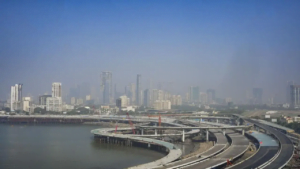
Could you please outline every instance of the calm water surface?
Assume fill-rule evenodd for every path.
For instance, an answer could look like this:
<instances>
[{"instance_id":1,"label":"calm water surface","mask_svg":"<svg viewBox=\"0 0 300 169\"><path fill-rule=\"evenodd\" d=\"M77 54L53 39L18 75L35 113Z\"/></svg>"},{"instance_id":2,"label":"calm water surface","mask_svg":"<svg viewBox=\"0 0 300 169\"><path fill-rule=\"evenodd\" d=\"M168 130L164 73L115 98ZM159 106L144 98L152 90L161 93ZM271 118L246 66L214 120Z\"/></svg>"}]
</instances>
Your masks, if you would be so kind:
<instances>
[{"instance_id":1,"label":"calm water surface","mask_svg":"<svg viewBox=\"0 0 300 169\"><path fill-rule=\"evenodd\" d=\"M98 128L100 126L77 125L16 125L0 124L0 169L81 169L115 169L124 168L156 160L163 157L165 155L158 152L141 148L120 146L116 145L102 144L93 140L93 135L89 132L93 129Z\"/></svg>"}]
</instances>

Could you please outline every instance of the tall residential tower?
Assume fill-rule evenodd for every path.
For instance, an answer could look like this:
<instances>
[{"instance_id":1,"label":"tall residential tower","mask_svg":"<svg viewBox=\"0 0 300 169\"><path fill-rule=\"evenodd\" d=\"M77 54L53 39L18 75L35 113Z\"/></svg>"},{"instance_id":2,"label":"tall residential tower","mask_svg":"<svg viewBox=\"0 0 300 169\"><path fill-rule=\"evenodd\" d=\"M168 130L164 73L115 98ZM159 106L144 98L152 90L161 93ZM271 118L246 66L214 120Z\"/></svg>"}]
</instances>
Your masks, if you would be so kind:
<instances>
[{"instance_id":1,"label":"tall residential tower","mask_svg":"<svg viewBox=\"0 0 300 169\"><path fill-rule=\"evenodd\" d=\"M52 84L52 97L57 97L61 98L62 96L62 94L61 83L55 82L53 83Z\"/></svg>"},{"instance_id":2,"label":"tall residential tower","mask_svg":"<svg viewBox=\"0 0 300 169\"><path fill-rule=\"evenodd\" d=\"M136 105L138 106L142 105L142 99L141 94L142 96L141 83L141 75L139 74L137 75L136 88Z\"/></svg>"},{"instance_id":3,"label":"tall residential tower","mask_svg":"<svg viewBox=\"0 0 300 169\"><path fill-rule=\"evenodd\" d=\"M101 91L103 95L103 104L109 104L113 103L113 95L112 78L112 73L107 71L106 72L102 72L101 77L101 83L100 85Z\"/></svg>"},{"instance_id":4,"label":"tall residential tower","mask_svg":"<svg viewBox=\"0 0 300 169\"><path fill-rule=\"evenodd\" d=\"M24 84L16 84L13 86L11 86L11 103L10 101L11 107L10 106L11 110L11 111L18 110L20 110L22 107L21 102L22 104L22 85Z\"/></svg>"}]
</instances>

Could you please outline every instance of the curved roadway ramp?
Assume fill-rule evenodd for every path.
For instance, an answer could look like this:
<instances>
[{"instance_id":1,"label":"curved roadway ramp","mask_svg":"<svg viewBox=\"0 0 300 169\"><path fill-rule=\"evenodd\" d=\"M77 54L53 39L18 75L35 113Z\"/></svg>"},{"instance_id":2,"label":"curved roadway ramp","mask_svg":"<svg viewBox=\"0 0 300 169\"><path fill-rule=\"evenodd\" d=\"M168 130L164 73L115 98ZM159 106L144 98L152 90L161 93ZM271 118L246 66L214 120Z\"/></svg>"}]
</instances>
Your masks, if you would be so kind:
<instances>
[{"instance_id":1,"label":"curved roadway ramp","mask_svg":"<svg viewBox=\"0 0 300 169\"><path fill-rule=\"evenodd\" d=\"M254 132L249 132L249 135L253 136L260 144L260 146L256 153L254 155L238 164L228 168L233 169L247 169L256 168L262 165L266 162L272 159L277 153L279 149L279 146L277 142L271 137L263 133L258 133L260 132L252 131Z\"/></svg>"},{"instance_id":2,"label":"curved roadway ramp","mask_svg":"<svg viewBox=\"0 0 300 169\"><path fill-rule=\"evenodd\" d=\"M155 167L159 165L163 165L171 162L179 158L182 154L181 150L171 143L149 138L133 137L129 135L118 134L112 133L115 129L113 128L102 128L98 129L95 129L90 132L95 135L102 136L109 138L119 138L125 140L129 139L130 140L134 140L134 141L160 145L166 147L169 151L169 153L165 156L162 158L155 161L144 164L139 165L131 167L128 168L131 169L146 169ZM119 129L117 130L125 130L129 128L123 128Z\"/></svg>"},{"instance_id":3,"label":"curved roadway ramp","mask_svg":"<svg viewBox=\"0 0 300 169\"><path fill-rule=\"evenodd\" d=\"M264 125L256 121L249 119L245 119L245 120L250 122L263 129L264 129L275 136L278 140L280 143L280 149L278 153L276 156L265 164L263 165L264 167L264 169L278 169L283 167L289 162L293 155L294 151L294 147L292 141L284 134L277 130L270 127L266 125Z\"/></svg>"},{"instance_id":4,"label":"curved roadway ramp","mask_svg":"<svg viewBox=\"0 0 300 169\"><path fill-rule=\"evenodd\" d=\"M200 169L213 168L222 165L226 163L228 159L234 159L238 157L244 153L247 149L249 145L249 142L247 138L240 134L232 131L226 134L232 139L232 143L230 147L223 152L216 156L209 159L203 161L194 165L185 168L192 169Z\"/></svg>"},{"instance_id":5,"label":"curved roadway ramp","mask_svg":"<svg viewBox=\"0 0 300 169\"><path fill-rule=\"evenodd\" d=\"M222 132L218 130L213 129L209 131L215 136L217 141L215 145L211 148L204 152L188 158L178 161L168 164L162 167L157 167L161 169L169 168L169 169L173 168L177 168L186 166L193 163L198 162L202 160L206 159L222 151L226 148L228 142L226 137L224 136Z\"/></svg>"}]
</instances>

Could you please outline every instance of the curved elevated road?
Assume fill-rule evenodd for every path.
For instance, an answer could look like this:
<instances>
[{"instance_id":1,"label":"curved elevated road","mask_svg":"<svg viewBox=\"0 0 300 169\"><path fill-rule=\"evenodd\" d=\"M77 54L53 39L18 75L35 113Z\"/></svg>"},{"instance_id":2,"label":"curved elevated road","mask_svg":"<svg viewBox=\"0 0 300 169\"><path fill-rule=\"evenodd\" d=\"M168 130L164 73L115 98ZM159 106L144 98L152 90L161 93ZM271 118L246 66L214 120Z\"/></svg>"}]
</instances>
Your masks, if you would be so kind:
<instances>
[{"instance_id":1,"label":"curved elevated road","mask_svg":"<svg viewBox=\"0 0 300 169\"><path fill-rule=\"evenodd\" d=\"M278 153L279 147L278 143L271 137L263 133L256 132L252 132L248 134L250 135L256 139L260 144L259 148L255 154L246 160L231 167L229 168L232 169L244 169L257 168L262 165L266 162L272 159Z\"/></svg>"},{"instance_id":2,"label":"curved elevated road","mask_svg":"<svg viewBox=\"0 0 300 169\"><path fill-rule=\"evenodd\" d=\"M138 165L139 166L130 167L130 169L144 169L151 168L171 162L177 159L181 156L182 153L180 149L175 146L174 144L167 142L166 142L159 140L147 138L133 137L128 135L109 133L112 132L116 129L112 128L105 128L103 129L97 129L90 131L95 135L103 136L107 137L114 138L128 139L136 141L145 142L152 144L156 144L161 145L167 148L169 151L168 155L160 159L149 163ZM119 129L122 130L126 130L130 128L125 128L123 129Z\"/></svg>"},{"instance_id":3,"label":"curved elevated road","mask_svg":"<svg viewBox=\"0 0 300 169\"><path fill-rule=\"evenodd\" d=\"M228 142L226 137L225 137L221 131L213 130L209 131L214 134L217 140L216 144L211 148L208 150L204 152L186 159L168 164L163 167L158 167L162 169L165 168L176 168L185 166L196 162L201 161L214 155L222 151L226 148Z\"/></svg>"},{"instance_id":4,"label":"curved elevated road","mask_svg":"<svg viewBox=\"0 0 300 169\"><path fill-rule=\"evenodd\" d=\"M249 145L249 142L247 138L246 138L242 135L238 133L232 132L228 132L227 135L232 139L232 143L230 147L223 152L218 155L217 156L201 162L195 165L193 165L189 167L186 168L191 169L198 169L213 168L221 165L226 163L228 159L232 158L233 159L237 158L238 157L244 153L247 149Z\"/></svg>"},{"instance_id":5,"label":"curved elevated road","mask_svg":"<svg viewBox=\"0 0 300 169\"><path fill-rule=\"evenodd\" d=\"M266 166L265 169L275 169L284 167L289 161L292 157L294 152L294 147L292 141L284 134L279 131L268 126L260 123L256 121L249 119L244 119L249 122L256 125L261 128L266 130L271 133L276 137L277 137L280 143L281 147L280 151L277 157Z\"/></svg>"}]
</instances>

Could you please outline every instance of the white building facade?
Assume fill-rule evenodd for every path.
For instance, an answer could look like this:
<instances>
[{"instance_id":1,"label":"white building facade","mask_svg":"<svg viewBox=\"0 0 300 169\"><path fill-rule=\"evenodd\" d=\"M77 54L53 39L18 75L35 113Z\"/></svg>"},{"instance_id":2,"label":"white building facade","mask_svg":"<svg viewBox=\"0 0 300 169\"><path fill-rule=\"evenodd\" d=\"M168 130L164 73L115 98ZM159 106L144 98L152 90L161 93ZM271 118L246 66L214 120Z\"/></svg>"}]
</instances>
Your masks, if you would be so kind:
<instances>
[{"instance_id":1,"label":"white building facade","mask_svg":"<svg viewBox=\"0 0 300 169\"><path fill-rule=\"evenodd\" d=\"M154 109L159 110L167 110L171 109L171 102L168 100L156 100L153 104Z\"/></svg>"},{"instance_id":2,"label":"white building facade","mask_svg":"<svg viewBox=\"0 0 300 169\"><path fill-rule=\"evenodd\" d=\"M49 111L61 112L62 110L62 99L59 97L48 97L46 103L46 110Z\"/></svg>"},{"instance_id":3,"label":"white building facade","mask_svg":"<svg viewBox=\"0 0 300 169\"><path fill-rule=\"evenodd\" d=\"M52 83L52 97L62 97L62 91L61 86L62 84L57 82L53 82L55 83Z\"/></svg>"},{"instance_id":4,"label":"white building facade","mask_svg":"<svg viewBox=\"0 0 300 169\"><path fill-rule=\"evenodd\" d=\"M29 97L23 97L23 102L22 100L23 104L22 102L23 110L23 111L30 112L31 100L31 98Z\"/></svg>"},{"instance_id":5,"label":"white building facade","mask_svg":"<svg viewBox=\"0 0 300 169\"><path fill-rule=\"evenodd\" d=\"M11 98L10 102L11 106L10 105L11 111L17 110L21 110L22 108L22 84L16 84L13 86L11 86Z\"/></svg>"}]
</instances>

